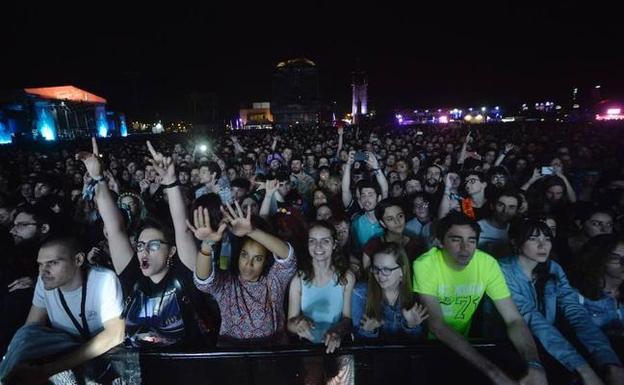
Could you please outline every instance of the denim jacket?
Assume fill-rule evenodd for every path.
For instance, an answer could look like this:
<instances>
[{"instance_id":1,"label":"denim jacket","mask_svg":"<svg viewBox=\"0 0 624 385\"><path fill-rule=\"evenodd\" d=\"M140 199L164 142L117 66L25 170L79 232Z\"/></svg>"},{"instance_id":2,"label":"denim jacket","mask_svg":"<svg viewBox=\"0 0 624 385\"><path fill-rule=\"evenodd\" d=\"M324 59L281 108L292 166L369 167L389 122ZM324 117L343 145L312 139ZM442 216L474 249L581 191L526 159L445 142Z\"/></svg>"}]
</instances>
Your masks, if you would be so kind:
<instances>
[{"instance_id":1,"label":"denim jacket","mask_svg":"<svg viewBox=\"0 0 624 385\"><path fill-rule=\"evenodd\" d=\"M601 298L594 300L589 299L579 294L579 302L585 307L589 313L593 322L607 334L614 334L624 332L624 304L620 303L613 298L605 294Z\"/></svg>"},{"instance_id":2,"label":"denim jacket","mask_svg":"<svg viewBox=\"0 0 624 385\"><path fill-rule=\"evenodd\" d=\"M514 301L532 332L547 352L571 371L587 363L574 347L561 333L554 324L558 313L565 318L573 329L578 339L587 349L598 366L609 364L620 364L619 359L612 349L607 338L591 320L586 310L579 302L579 293L571 287L561 266L554 261L550 261L550 273L556 276L555 280L551 279L545 286L544 297L544 315L538 310L537 295L532 281L523 273L517 256L503 258L499 261Z\"/></svg>"},{"instance_id":3,"label":"denim jacket","mask_svg":"<svg viewBox=\"0 0 624 385\"><path fill-rule=\"evenodd\" d=\"M409 340L414 340L423 335L423 329L422 324L412 328L408 327L407 323L402 314L400 299L392 307L383 301L381 309L382 311L382 326L376 330L370 331L366 331L360 327L360 323L366 311L367 289L367 284L362 282L357 284L354 289L352 295L352 317L354 332L356 339L366 339L389 338L402 337L407 336Z\"/></svg>"}]
</instances>

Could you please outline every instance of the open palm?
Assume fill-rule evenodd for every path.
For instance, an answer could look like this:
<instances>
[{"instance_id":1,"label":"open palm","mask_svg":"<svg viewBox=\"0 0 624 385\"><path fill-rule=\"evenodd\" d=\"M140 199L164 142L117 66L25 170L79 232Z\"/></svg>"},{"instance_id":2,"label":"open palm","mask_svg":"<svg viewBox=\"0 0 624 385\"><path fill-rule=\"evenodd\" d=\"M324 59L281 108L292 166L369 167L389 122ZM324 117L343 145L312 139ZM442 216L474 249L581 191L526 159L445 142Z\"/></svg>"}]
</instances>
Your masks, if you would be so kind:
<instances>
[{"instance_id":1,"label":"open palm","mask_svg":"<svg viewBox=\"0 0 624 385\"><path fill-rule=\"evenodd\" d=\"M211 226L208 209L199 207L193 211L194 225L192 225L187 219L186 222L187 226L198 240L218 242L222 239L224 230L226 229L226 224L222 222L216 231Z\"/></svg>"},{"instance_id":2,"label":"open palm","mask_svg":"<svg viewBox=\"0 0 624 385\"><path fill-rule=\"evenodd\" d=\"M231 232L238 237L243 237L247 235L253 231L253 227L251 223L251 212L248 206L247 210L247 214L243 216L243 211L236 200L234 209L229 203L225 208L223 206L221 209L222 212L226 221L230 227Z\"/></svg>"}]
</instances>

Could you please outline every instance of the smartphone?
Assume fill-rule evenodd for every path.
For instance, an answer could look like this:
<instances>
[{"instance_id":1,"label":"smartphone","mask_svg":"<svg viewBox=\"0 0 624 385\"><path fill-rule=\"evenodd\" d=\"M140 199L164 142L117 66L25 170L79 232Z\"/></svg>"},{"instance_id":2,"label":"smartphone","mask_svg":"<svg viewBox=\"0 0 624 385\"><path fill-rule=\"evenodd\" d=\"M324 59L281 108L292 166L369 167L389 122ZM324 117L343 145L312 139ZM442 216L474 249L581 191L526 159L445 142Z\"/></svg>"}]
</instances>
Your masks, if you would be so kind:
<instances>
[{"instance_id":1,"label":"smartphone","mask_svg":"<svg viewBox=\"0 0 624 385\"><path fill-rule=\"evenodd\" d=\"M553 167L547 166L543 166L541 169L541 174L544 175L550 175L554 174L554 172Z\"/></svg>"},{"instance_id":2,"label":"smartphone","mask_svg":"<svg viewBox=\"0 0 624 385\"><path fill-rule=\"evenodd\" d=\"M416 133L417 137L419 135L424 135L423 131L417 131Z\"/></svg>"},{"instance_id":3,"label":"smartphone","mask_svg":"<svg viewBox=\"0 0 624 385\"><path fill-rule=\"evenodd\" d=\"M364 151L358 151L355 153L354 160L357 161L362 162L367 160L367 153Z\"/></svg>"}]
</instances>

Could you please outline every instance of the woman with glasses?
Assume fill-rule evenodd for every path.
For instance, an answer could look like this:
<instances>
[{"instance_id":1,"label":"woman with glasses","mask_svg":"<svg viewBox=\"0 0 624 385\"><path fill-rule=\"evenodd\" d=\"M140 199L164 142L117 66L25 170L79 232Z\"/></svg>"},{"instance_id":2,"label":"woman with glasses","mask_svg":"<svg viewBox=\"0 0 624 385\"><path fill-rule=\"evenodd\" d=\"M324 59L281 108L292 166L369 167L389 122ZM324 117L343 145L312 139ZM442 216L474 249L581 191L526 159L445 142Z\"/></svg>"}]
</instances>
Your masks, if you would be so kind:
<instances>
[{"instance_id":1,"label":"woman with glasses","mask_svg":"<svg viewBox=\"0 0 624 385\"><path fill-rule=\"evenodd\" d=\"M500 260L500 264L513 299L531 331L549 356L547 362L553 361L553 366L546 364L549 374L566 374L565 370L561 371L561 366L565 367L567 374L575 374L586 384L603 384L597 373L604 374L605 378L615 380L607 383L621 383L624 379L624 371L621 367L621 362L611 347L607 338L591 320L587 312L579 302L578 292L571 287L561 266L550 258L553 234L547 224L539 220L518 220L510 229L511 244L517 254ZM572 340L578 341L589 354L585 355L573 345ZM566 337L561 323L562 319L569 326L571 334Z\"/></svg>"},{"instance_id":2,"label":"woman with glasses","mask_svg":"<svg viewBox=\"0 0 624 385\"><path fill-rule=\"evenodd\" d=\"M160 175L163 188L168 196L170 210L174 226L174 231L155 220L146 220L138 232L135 250L131 245L121 213L114 200L106 182L97 144L93 138L93 153L81 152L76 157L83 161L89 174L94 181L95 197L99 211L104 223L113 265L122 285L126 299L124 314L126 321L126 344L135 347L162 347L213 344L217 329L214 308L193 284L193 273L197 249L192 233L186 231L187 216L181 189L177 180L173 160L156 152L148 140L147 145L152 157L150 161Z\"/></svg>"},{"instance_id":3,"label":"woman with glasses","mask_svg":"<svg viewBox=\"0 0 624 385\"><path fill-rule=\"evenodd\" d=\"M427 318L426 309L416 302L416 297L412 290L412 282L409 262L404 249L395 243L383 243L378 251L373 255L368 277L368 283L360 283L355 287L352 298L353 327L357 338L370 339L391 339L405 341L405 337L412 340L422 336L421 323Z\"/></svg>"},{"instance_id":4,"label":"woman with glasses","mask_svg":"<svg viewBox=\"0 0 624 385\"><path fill-rule=\"evenodd\" d=\"M624 294L622 286L624 279L624 239L621 235L611 234L595 236L585 245L574 266L571 276L572 283L580 292L580 301L588 311L594 323L610 336L624 336Z\"/></svg>"}]
</instances>

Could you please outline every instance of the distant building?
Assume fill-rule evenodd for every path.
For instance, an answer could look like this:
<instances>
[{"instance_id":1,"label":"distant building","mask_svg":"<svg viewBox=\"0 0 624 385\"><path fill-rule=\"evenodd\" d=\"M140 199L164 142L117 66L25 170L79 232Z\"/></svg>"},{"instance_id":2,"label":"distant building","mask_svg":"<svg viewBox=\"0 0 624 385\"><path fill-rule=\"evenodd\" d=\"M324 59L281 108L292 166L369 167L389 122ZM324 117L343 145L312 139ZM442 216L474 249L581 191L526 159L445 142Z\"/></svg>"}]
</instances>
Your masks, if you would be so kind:
<instances>
[{"instance_id":1,"label":"distant building","mask_svg":"<svg viewBox=\"0 0 624 385\"><path fill-rule=\"evenodd\" d=\"M59 140L69 140L80 137L97 136L101 137L114 136L127 136L127 127L124 115L106 111L106 99L73 86L60 86L56 87L27 88L3 96L0 100L0 143L11 143L14 138L19 141L44 140L48 141Z\"/></svg>"},{"instance_id":2,"label":"distant building","mask_svg":"<svg viewBox=\"0 0 624 385\"><path fill-rule=\"evenodd\" d=\"M251 108L241 108L239 112L240 119L239 124L239 128L246 129L270 129L273 127L274 119L271 110L271 103L267 102L254 102Z\"/></svg>"},{"instance_id":3,"label":"distant building","mask_svg":"<svg viewBox=\"0 0 624 385\"><path fill-rule=\"evenodd\" d=\"M368 113L367 79L365 72L361 71L352 72L352 118L353 124L358 124L364 115Z\"/></svg>"},{"instance_id":4,"label":"distant building","mask_svg":"<svg viewBox=\"0 0 624 385\"><path fill-rule=\"evenodd\" d=\"M315 127L321 123L321 113L323 109L320 99L318 70L315 63L305 58L295 58L278 63L274 72L272 88L271 112L274 119L274 125L278 129Z\"/></svg>"}]
</instances>

